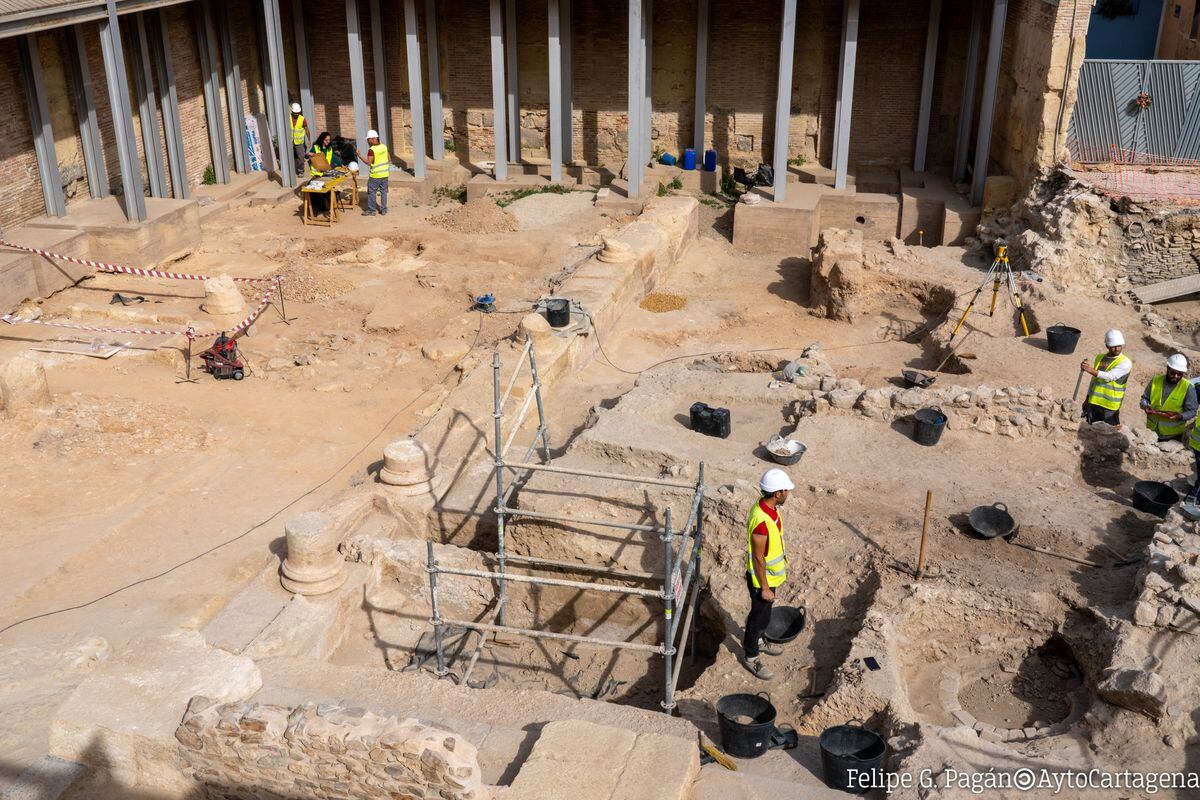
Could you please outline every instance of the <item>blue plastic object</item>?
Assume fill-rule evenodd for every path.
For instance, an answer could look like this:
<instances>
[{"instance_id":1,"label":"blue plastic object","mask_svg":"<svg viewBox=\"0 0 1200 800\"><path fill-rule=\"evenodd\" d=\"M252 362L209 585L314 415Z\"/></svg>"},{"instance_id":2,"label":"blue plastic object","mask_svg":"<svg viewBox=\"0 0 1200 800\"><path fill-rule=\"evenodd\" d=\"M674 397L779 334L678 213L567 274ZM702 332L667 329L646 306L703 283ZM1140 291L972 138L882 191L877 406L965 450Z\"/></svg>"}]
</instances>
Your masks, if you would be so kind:
<instances>
[{"instance_id":1,"label":"blue plastic object","mask_svg":"<svg viewBox=\"0 0 1200 800\"><path fill-rule=\"evenodd\" d=\"M703 164L703 171L715 172L717 165L717 154L716 150L705 150Z\"/></svg>"},{"instance_id":2,"label":"blue plastic object","mask_svg":"<svg viewBox=\"0 0 1200 800\"><path fill-rule=\"evenodd\" d=\"M685 170L695 170L697 165L696 152L694 148L685 148L683 155L682 168Z\"/></svg>"},{"instance_id":3,"label":"blue plastic object","mask_svg":"<svg viewBox=\"0 0 1200 800\"><path fill-rule=\"evenodd\" d=\"M675 166L677 163L677 158L673 154L667 153L663 153L659 158L660 163L667 166Z\"/></svg>"}]
</instances>

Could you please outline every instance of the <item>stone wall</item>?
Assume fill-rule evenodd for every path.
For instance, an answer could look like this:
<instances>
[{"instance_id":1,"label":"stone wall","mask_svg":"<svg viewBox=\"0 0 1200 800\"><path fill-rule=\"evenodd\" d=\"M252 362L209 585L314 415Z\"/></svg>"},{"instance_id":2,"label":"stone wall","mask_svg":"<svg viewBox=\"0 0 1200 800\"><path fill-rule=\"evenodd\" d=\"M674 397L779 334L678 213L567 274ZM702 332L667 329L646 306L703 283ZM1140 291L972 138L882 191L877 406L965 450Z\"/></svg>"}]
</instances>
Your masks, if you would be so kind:
<instances>
[{"instance_id":1,"label":"stone wall","mask_svg":"<svg viewBox=\"0 0 1200 800\"><path fill-rule=\"evenodd\" d=\"M381 717L363 709L309 704L293 708L253 703L216 704L202 697L195 697L176 733L189 770L199 785L198 796L210 800L311 797L340 798L387 797L438 800L478 800L484 796L475 746L456 735L420 724L417 720Z\"/></svg>"},{"instance_id":2,"label":"stone wall","mask_svg":"<svg viewBox=\"0 0 1200 800\"><path fill-rule=\"evenodd\" d=\"M1168 215L1126 219L1121 221L1124 234L1124 244L1128 265L1126 271L1130 284L1137 286L1200 274L1200 214L1186 211Z\"/></svg>"}]
</instances>

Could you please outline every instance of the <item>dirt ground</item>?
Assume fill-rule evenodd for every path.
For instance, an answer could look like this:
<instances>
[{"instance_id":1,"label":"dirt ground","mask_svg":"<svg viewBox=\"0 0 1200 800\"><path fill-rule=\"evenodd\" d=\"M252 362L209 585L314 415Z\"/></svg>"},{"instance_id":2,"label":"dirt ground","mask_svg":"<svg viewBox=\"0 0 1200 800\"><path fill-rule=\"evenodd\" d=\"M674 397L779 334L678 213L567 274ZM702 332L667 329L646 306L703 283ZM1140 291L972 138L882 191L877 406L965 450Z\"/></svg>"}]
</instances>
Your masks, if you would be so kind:
<instances>
[{"instance_id":1,"label":"dirt ground","mask_svg":"<svg viewBox=\"0 0 1200 800\"><path fill-rule=\"evenodd\" d=\"M147 350L112 358L54 357L46 363L56 405L0 428L1 476L11 498L0 537L0 630L0 689L0 778L41 755L53 700L82 678L91 662L135 635L203 625L281 544L283 512L307 510L364 476L385 442L418 428L455 377L455 366L507 334L558 271L589 252L599 230L616 223L573 196L542 195L536 212L509 207L520 231L461 234L433 225L430 208L394 208L381 246L369 241L378 226L354 215L336 229L299 229L289 209L231 211L206 222L204 249L179 264L181 270L258 276L290 268L311 293L288 300L289 325L270 311L243 345L255 371L245 382L178 383L176 364ZM680 712L715 737L711 703L724 694L765 688L735 662L741 649L730 632L745 615L741 568L745 537L734 518L767 462L751 456L760 442L783 430L809 445L803 462L789 470L798 487L784 510L793 564L780 603L805 605L812 623L777 661L769 691L805 741L791 768L814 771L814 735L826 718L812 709L840 672L873 597L911 581L926 490L933 492L928 581L989 598L1026 621L954 610L906 621L912 644L902 667L910 702L922 720L949 725L950 714L938 698L942 662L960 665L959 703L982 721L1016 728L1058 722L1070 715L1081 671L1052 633L1073 608L1113 608L1129 599L1136 566L1110 566L1148 538L1156 520L1129 508L1129 489L1134 479L1184 479L1169 471L1096 464L1078 443L948 431L935 449L914 444L906 427L855 416L746 415L724 443L686 432L675 416L700 396L680 396L655 413L680 462L710 460L730 513L713 534L705 624L721 643L680 700ZM612 330L598 330L601 356L565 381L547 401L553 441L564 445L584 428L590 409L613 409L647 371L734 351L743 354L740 371L763 372L818 342L839 376L873 387L896 384L902 368L933 369L939 353L917 334L944 321L904 290L882 292L852 324L814 317L808 306L810 264L806 258L749 255L731 247L729 210L702 204L700 239L654 287L659 297L630 310ZM1137 309L1034 285L1029 290L1034 319L1043 327L1059 320L1084 331L1075 357L1051 355L1042 336L1018 337L1008 314L970 317L969 374L941 376L938 384L1047 387L1055 398L1072 396L1080 359L1099 353L1105 329L1123 328L1135 366L1130 391L1139 394L1164 357L1144 334ZM652 706L650 690L628 691L648 675L645 659L613 663L569 648L531 648L487 656L478 678L504 672L512 684ZM201 321L199 287L104 276L46 301L47 317L66 316L74 304L104 310L113 291L143 294L150 308ZM966 533L965 512L995 502L1004 502L1022 525L1016 541L1107 564L1103 570ZM895 260L915 272L935 266L965 298L981 280L986 257L956 248L938 248ZM332 661L399 667L421 631L418 623L394 634L405 647L381 652L363 618ZM0 360L56 333L21 328L0 339ZM495 291L501 314L482 316L470 310L470 296ZM1171 304L1177 325L1200 317L1200 302ZM1134 396L1126 404L1127 424L1141 424ZM539 224L552 208L557 226Z\"/></svg>"},{"instance_id":2,"label":"dirt ground","mask_svg":"<svg viewBox=\"0 0 1200 800\"><path fill-rule=\"evenodd\" d=\"M165 342L148 336L100 335L104 340L133 345L110 359L44 354L53 406L6 420L0 428L1 476L6 498L0 532L0 720L0 788L46 750L46 732L55 702L88 672L70 649L97 636L114 649L134 637L202 626L282 543L284 517L316 507L331 494L363 479L387 442L417 428L456 379L456 363L469 345L484 353L491 342L508 335L556 273L588 252L597 232L615 222L588 205L576 203L553 229L468 234L432 226L426 218L451 209L394 205L385 223L348 213L336 228L302 227L291 206L233 209L206 219L201 250L168 268L181 272L254 276L284 273L288 324L271 308L240 343L251 370L245 381L217 381L193 368L194 383L184 383L180 357L154 350ZM204 292L199 283L99 275L44 301L44 318L115 327L179 329L194 319L199 329L219 326L198 308ZM93 341L92 333L28 325L0 330L0 361L51 339ZM484 316L471 310L471 297L491 291L501 313ZM355 255L371 237L384 237L383 252L367 259ZM109 305L114 292L146 299L128 306ZM182 337L167 344L180 350Z\"/></svg>"}]
</instances>

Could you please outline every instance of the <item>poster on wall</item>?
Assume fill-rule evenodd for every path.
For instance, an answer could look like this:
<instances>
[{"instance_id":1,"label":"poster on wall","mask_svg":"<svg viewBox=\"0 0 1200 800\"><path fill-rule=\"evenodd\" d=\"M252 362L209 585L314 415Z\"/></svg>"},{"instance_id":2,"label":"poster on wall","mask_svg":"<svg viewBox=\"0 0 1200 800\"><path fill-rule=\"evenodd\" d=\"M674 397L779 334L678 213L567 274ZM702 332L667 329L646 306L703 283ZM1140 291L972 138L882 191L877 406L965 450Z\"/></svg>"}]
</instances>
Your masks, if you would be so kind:
<instances>
[{"instance_id":1,"label":"poster on wall","mask_svg":"<svg viewBox=\"0 0 1200 800\"><path fill-rule=\"evenodd\" d=\"M258 119L252 115L245 115L245 122L246 140L245 145L249 160L249 166L252 171L263 171L265 167L263 161L263 150L259 130Z\"/></svg>"}]
</instances>

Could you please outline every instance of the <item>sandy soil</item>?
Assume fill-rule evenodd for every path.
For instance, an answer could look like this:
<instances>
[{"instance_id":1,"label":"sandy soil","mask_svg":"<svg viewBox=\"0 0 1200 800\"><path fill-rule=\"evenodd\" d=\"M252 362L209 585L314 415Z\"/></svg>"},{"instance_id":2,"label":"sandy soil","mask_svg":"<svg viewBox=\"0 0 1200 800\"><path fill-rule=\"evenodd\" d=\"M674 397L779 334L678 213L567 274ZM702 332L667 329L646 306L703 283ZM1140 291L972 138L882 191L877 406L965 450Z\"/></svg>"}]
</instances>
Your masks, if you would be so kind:
<instances>
[{"instance_id":1,"label":"sandy soil","mask_svg":"<svg viewBox=\"0 0 1200 800\"><path fill-rule=\"evenodd\" d=\"M147 337L113 335L134 347L108 360L47 354L45 363L54 401L50 408L6 421L0 429L1 475L6 501L0 532L0 639L0 786L43 752L53 704L88 671L86 664L59 667L63 652L88 636L100 636L114 649L133 637L203 625L282 543L282 520L365 478L388 441L412 430L437 407L440 386L456 381L455 361L425 358L422 347L444 339L484 348L516 327L516 312L484 316L470 310L472 296L493 290L502 311L523 311L544 292L547 278L577 258L578 246L610 222L597 212L574 208L568 224L534 232L469 235L441 230L423 221L434 209L396 204L384 223L349 213L335 229L303 228L292 207L236 209L205 220L203 248L170 268L202 274L265 275L282 271L294 278L286 302L289 324L271 309L240 344L252 371L244 382L219 381L194 369L195 383L183 383L177 356L153 351L163 342ZM200 284L104 275L50 298L41 306L45 316L111 326L182 328L188 320L214 325L199 308ZM28 326L7 328L0 340L0 361L48 339L73 338L73 330ZM357 248L382 235L387 248L373 260L356 257ZM114 291L147 299L129 307L108 304Z\"/></svg>"}]
</instances>

